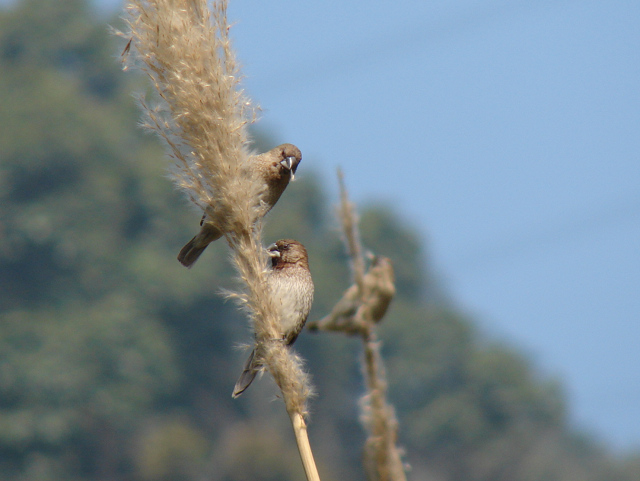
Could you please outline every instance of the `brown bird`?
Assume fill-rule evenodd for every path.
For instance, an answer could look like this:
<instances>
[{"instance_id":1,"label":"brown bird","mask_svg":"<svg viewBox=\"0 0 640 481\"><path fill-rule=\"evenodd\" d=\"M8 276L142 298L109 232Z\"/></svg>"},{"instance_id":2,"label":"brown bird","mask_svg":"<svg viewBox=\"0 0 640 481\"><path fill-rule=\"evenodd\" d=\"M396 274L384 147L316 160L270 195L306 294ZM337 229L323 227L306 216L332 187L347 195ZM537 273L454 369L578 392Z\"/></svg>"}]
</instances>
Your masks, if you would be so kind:
<instances>
[{"instance_id":1,"label":"brown bird","mask_svg":"<svg viewBox=\"0 0 640 481\"><path fill-rule=\"evenodd\" d=\"M329 314L322 319L313 323L312 329L336 329L345 330L358 333L362 322L379 322L385 314L396 292L394 282L395 282L393 266L389 258L381 256L373 256L372 262L363 279L363 292L361 296L358 287L355 283L348 288Z\"/></svg>"},{"instance_id":2,"label":"brown bird","mask_svg":"<svg viewBox=\"0 0 640 481\"><path fill-rule=\"evenodd\" d=\"M314 286L309 268L307 251L302 244L294 240L285 239L280 240L268 247L268 253L271 258L271 268L267 274L267 281L270 293L279 313L281 338L288 347L294 343L305 324L313 302ZM247 389L263 366L255 357L255 348L243 366L243 371L234 388L232 397L236 398Z\"/></svg>"},{"instance_id":3,"label":"brown bird","mask_svg":"<svg viewBox=\"0 0 640 481\"><path fill-rule=\"evenodd\" d=\"M395 277L392 263L389 258L381 256L375 256L369 269L364 277L364 290L363 301L356 313L356 319L368 321L379 322L384 316L396 292L395 285Z\"/></svg>"},{"instance_id":4,"label":"brown bird","mask_svg":"<svg viewBox=\"0 0 640 481\"><path fill-rule=\"evenodd\" d=\"M251 157L252 164L259 172L264 181L266 187L260 200L264 207L260 212L260 216L266 215L277 202L291 180L293 180L298 166L302 159L301 151L293 144L283 144L265 153ZM200 222L201 228L200 232L183 247L178 256L179 262L189 268L193 265L208 245L223 236L225 232L219 227L223 224L222 219L225 213L206 210Z\"/></svg>"}]
</instances>

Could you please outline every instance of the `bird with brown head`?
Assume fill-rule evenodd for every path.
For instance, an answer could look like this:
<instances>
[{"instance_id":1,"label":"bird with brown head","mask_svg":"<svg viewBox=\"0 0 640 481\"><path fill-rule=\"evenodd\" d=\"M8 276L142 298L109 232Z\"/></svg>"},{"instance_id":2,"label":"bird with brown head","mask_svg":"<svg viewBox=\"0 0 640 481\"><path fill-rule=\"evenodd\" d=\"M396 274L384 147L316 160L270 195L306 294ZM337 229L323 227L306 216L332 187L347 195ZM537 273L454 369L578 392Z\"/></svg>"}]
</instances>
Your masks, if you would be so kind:
<instances>
[{"instance_id":1,"label":"bird with brown head","mask_svg":"<svg viewBox=\"0 0 640 481\"><path fill-rule=\"evenodd\" d=\"M289 346L294 343L304 326L312 306L314 293L314 286L309 268L307 251L301 243L290 239L282 239L269 246L267 250L271 260L271 266L267 275L267 283L272 299L278 310L280 327L280 340ZM234 388L232 396L237 397L247 389L257 374L263 367L262 363L256 358L255 348L243 366L243 371Z\"/></svg>"},{"instance_id":2,"label":"bird with brown head","mask_svg":"<svg viewBox=\"0 0 640 481\"><path fill-rule=\"evenodd\" d=\"M266 215L277 202L288 185L294 177L302 157L300 150L294 145L286 143L278 146L268 152L250 157L250 165L264 184L264 188L259 200L261 205L258 209L258 218ZM200 232L189 241L181 250L178 256L179 262L189 268L194 264L209 244L217 240L224 235L223 227L225 212L211 208L206 210L200 222L201 227Z\"/></svg>"}]
</instances>

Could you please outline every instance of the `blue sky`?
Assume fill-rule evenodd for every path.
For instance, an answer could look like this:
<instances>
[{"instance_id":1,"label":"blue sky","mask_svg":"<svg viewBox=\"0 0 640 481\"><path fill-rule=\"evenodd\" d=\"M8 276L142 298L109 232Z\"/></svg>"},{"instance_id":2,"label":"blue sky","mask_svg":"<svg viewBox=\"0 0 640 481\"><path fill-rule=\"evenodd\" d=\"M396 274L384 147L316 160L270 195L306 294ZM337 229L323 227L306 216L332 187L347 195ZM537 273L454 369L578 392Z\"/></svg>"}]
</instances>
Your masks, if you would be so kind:
<instances>
[{"instance_id":1,"label":"blue sky","mask_svg":"<svg viewBox=\"0 0 640 481\"><path fill-rule=\"evenodd\" d=\"M390 203L419 231L433 265L450 293L490 336L507 339L527 354L542 373L560 378L567 389L572 421L622 451L640 446L640 134L640 1L493 1L449 0L385 2L312 2L231 0L232 35L244 69L246 90L263 108L261 124L279 142L293 142L302 149L305 167L318 173L333 191L336 166L342 166L353 198L360 203L375 201ZM117 5L116 0L101 0L104 5Z\"/></svg>"}]
</instances>

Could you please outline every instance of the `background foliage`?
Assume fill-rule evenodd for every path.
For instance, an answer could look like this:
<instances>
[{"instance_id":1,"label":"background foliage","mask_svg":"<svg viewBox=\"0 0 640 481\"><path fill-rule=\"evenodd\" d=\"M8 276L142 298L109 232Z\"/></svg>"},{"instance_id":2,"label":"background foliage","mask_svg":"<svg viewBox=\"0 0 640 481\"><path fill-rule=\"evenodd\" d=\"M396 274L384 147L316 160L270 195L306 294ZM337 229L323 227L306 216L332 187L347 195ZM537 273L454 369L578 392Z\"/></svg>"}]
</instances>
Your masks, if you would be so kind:
<instances>
[{"instance_id":1,"label":"background foliage","mask_svg":"<svg viewBox=\"0 0 640 481\"><path fill-rule=\"evenodd\" d=\"M213 244L195 268L187 271L174 259L180 247L196 232L199 216L173 189L164 175L164 155L157 141L136 128L138 114L130 93L145 89L144 79L122 74L113 53L119 48L106 32L107 19L97 17L84 0L25 0L0 11L0 390L0 471L8 481L80 480L299 479L303 475L281 402L263 402L276 392L266 377L236 402L229 397L245 355L236 345L250 340L247 325L232 305L222 302L217 289L233 284L224 243ZM494 480L623 481L640 479L640 457L616 458L596 441L567 427L563 392L557 380L540 379L522 355L481 337L472 323L441 291L411 226L392 207L378 205L361 208L363 242L370 249L394 259L399 293L381 330L393 404L397 408L411 479L484 481ZM310 433L323 479L363 479L357 400L362 391L357 341L334 335L305 333L295 345L307 360L319 394L312 405ZM320 180L304 166L268 219L266 240L293 237L307 245L317 293L312 318L323 316L347 287L349 275L331 205ZM291 139L265 139L257 132L257 150Z\"/></svg>"}]
</instances>

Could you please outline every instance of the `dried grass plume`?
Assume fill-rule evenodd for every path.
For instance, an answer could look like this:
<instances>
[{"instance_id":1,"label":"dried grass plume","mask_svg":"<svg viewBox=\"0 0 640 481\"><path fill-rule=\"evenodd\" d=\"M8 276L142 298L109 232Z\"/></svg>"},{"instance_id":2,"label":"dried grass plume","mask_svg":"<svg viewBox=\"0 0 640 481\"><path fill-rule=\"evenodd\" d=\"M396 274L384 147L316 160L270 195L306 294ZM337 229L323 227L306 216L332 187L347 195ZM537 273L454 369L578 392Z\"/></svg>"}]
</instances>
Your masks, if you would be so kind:
<instances>
[{"instance_id":1,"label":"dried grass plume","mask_svg":"<svg viewBox=\"0 0 640 481\"><path fill-rule=\"evenodd\" d=\"M303 417L310 388L299 361L279 342L272 342L279 337L279 320L266 285L267 257L261 240L261 196L265 187L250 165L248 124L255 120L255 109L240 87L242 77L230 42L226 0L215 1L210 9L206 0L129 0L125 5L126 31L119 34L128 41L122 55L125 68L137 68L149 75L155 94L150 101L140 98L144 115L143 126L157 134L164 141L173 162L171 175L176 186L204 211L216 212L223 225L219 225L232 249L233 259L245 287L234 295L244 306L254 327L259 354L280 388L294 427L306 434ZM301 454L303 460L310 457L310 452Z\"/></svg>"},{"instance_id":2,"label":"dried grass plume","mask_svg":"<svg viewBox=\"0 0 640 481\"><path fill-rule=\"evenodd\" d=\"M143 126L159 135L164 140L173 163L171 174L176 185L197 205L204 210L225 213L217 217L231 247L240 278L247 288L233 295L244 305L254 326L258 342L265 341L265 346L260 351L279 385L286 390L287 409L306 413L306 398L310 389L297 361L276 343L266 342L278 337L278 318L265 284L266 255L262 246L260 214L264 212L260 199L265 186L250 163L248 124L255 120L255 109L240 87L241 75L230 40L225 1L215 2L210 11L205 0L130 0L125 7L125 21L129 30L121 35L130 40L122 56L126 68L139 68L149 76L156 94L152 104L141 98L144 115ZM290 376L297 381L283 382Z\"/></svg>"},{"instance_id":3,"label":"dried grass plume","mask_svg":"<svg viewBox=\"0 0 640 481\"><path fill-rule=\"evenodd\" d=\"M319 321L308 323L308 327L313 330L339 331L349 335L356 335L362 338L364 355L363 370L367 391L360 401L361 413L360 418L368 435L364 450L364 466L369 481L406 481L405 467L401 459L402 453L397 444L398 425L393 406L387 402L387 385L384 365L380 352L380 343L377 338L376 324L382 320L395 293L394 274L390 259L380 256L372 256L369 268L365 271L365 264L358 226L358 221L354 206L349 200L342 173L338 171L341 196L341 204L338 212L343 231L343 239L349 255L354 281L353 285L349 287L329 314Z\"/></svg>"}]
</instances>

